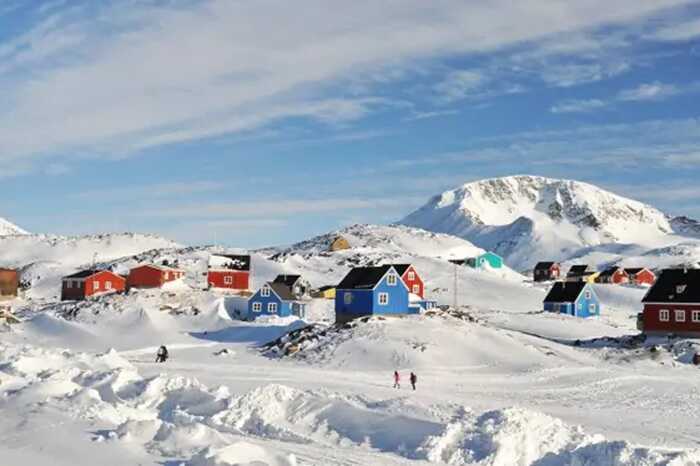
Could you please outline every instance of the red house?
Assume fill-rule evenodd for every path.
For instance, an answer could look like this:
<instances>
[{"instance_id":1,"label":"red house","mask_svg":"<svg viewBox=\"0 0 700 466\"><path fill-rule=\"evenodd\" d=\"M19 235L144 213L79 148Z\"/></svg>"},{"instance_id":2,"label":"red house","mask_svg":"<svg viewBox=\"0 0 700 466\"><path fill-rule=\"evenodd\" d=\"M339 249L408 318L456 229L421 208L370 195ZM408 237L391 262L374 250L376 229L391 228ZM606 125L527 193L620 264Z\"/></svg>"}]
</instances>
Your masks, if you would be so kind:
<instances>
[{"instance_id":1,"label":"red house","mask_svg":"<svg viewBox=\"0 0 700 466\"><path fill-rule=\"evenodd\" d=\"M85 270L72 275L67 276L62 279L62 285L61 300L83 300L94 295L120 291L124 291L126 286L126 280L125 278L110 271L104 270Z\"/></svg>"},{"instance_id":2,"label":"red house","mask_svg":"<svg viewBox=\"0 0 700 466\"><path fill-rule=\"evenodd\" d=\"M561 272L561 268L559 263L555 262L538 262L533 270L533 280L536 282L550 281L559 279Z\"/></svg>"},{"instance_id":3,"label":"red house","mask_svg":"<svg viewBox=\"0 0 700 466\"><path fill-rule=\"evenodd\" d=\"M414 267L410 264L392 264L394 268L401 277L403 282L406 284L410 293L424 298L424 282Z\"/></svg>"},{"instance_id":4,"label":"red house","mask_svg":"<svg viewBox=\"0 0 700 466\"><path fill-rule=\"evenodd\" d=\"M662 271L655 283L649 290L642 301L644 307L643 311L638 317L638 323L642 331L647 334L658 335L677 334L675 335L696 337L700 336L700 269L667 269Z\"/></svg>"},{"instance_id":5,"label":"red house","mask_svg":"<svg viewBox=\"0 0 700 466\"><path fill-rule=\"evenodd\" d=\"M615 284L621 284L629 282L630 278L626 270L621 267L610 267L601 272L596 279L596 282L600 283Z\"/></svg>"},{"instance_id":6,"label":"red house","mask_svg":"<svg viewBox=\"0 0 700 466\"><path fill-rule=\"evenodd\" d=\"M653 285L656 280L656 275L650 270L646 268L625 268L625 272L627 273L630 282L639 285Z\"/></svg>"},{"instance_id":7,"label":"red house","mask_svg":"<svg viewBox=\"0 0 700 466\"><path fill-rule=\"evenodd\" d=\"M249 289L249 284L251 260L249 255L212 255L209 260L208 281L209 288L216 288L236 290L245 290Z\"/></svg>"},{"instance_id":8,"label":"red house","mask_svg":"<svg viewBox=\"0 0 700 466\"><path fill-rule=\"evenodd\" d=\"M161 266L150 264L146 264L134 268L130 270L127 280L127 288L160 288L166 283L176 280L184 276L184 271L165 266Z\"/></svg>"}]
</instances>

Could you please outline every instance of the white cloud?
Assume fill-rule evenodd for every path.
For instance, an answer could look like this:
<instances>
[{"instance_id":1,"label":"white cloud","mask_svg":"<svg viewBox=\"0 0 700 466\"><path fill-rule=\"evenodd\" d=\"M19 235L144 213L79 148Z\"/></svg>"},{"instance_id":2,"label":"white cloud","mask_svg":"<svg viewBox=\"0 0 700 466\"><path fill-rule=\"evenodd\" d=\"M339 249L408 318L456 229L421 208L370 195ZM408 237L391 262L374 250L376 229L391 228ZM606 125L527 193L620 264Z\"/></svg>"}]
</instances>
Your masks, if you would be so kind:
<instances>
[{"instance_id":1,"label":"white cloud","mask_svg":"<svg viewBox=\"0 0 700 466\"><path fill-rule=\"evenodd\" d=\"M658 82L640 85L636 88L621 91L616 98L621 101L637 101L660 100L679 94L682 91L674 85L670 84L666 84Z\"/></svg>"},{"instance_id":2,"label":"white cloud","mask_svg":"<svg viewBox=\"0 0 700 466\"><path fill-rule=\"evenodd\" d=\"M443 81L438 83L433 87L440 101L448 103L464 99L471 95L475 95L480 88L485 84L485 77L480 72L469 70L460 70L450 72Z\"/></svg>"},{"instance_id":3,"label":"white cloud","mask_svg":"<svg viewBox=\"0 0 700 466\"><path fill-rule=\"evenodd\" d=\"M347 97L345 84L355 78L384 75L420 60L496 50L556 34L634 21L671 6L683 5L691 0L642 0L555 2L539 0L480 2L406 0L402 2L336 1L331 8L326 0L311 0L302 3L276 0L255 3L220 0L195 0L166 6L134 1L125 9L122 2L82 4L86 11L76 8L46 18L26 34L1 44L3 104L0 114L0 164L28 163L28 158L60 152L81 153L128 152L147 147L258 128L279 118L304 117L335 123L361 117L371 110L389 104L363 94ZM598 76L607 72L569 68L558 72L557 83L581 81L579 75ZM447 95L460 96L479 84L477 76L461 75Z\"/></svg>"},{"instance_id":4,"label":"white cloud","mask_svg":"<svg viewBox=\"0 0 700 466\"><path fill-rule=\"evenodd\" d=\"M606 107L607 103L598 99L579 100L571 99L573 100L568 100L558 103L551 107L550 111L555 114L560 113L590 112Z\"/></svg>"},{"instance_id":5,"label":"white cloud","mask_svg":"<svg viewBox=\"0 0 700 466\"><path fill-rule=\"evenodd\" d=\"M700 19L695 19L684 23L670 25L662 28L654 32L650 37L650 38L663 41L682 41L691 40L700 37Z\"/></svg>"}]
</instances>

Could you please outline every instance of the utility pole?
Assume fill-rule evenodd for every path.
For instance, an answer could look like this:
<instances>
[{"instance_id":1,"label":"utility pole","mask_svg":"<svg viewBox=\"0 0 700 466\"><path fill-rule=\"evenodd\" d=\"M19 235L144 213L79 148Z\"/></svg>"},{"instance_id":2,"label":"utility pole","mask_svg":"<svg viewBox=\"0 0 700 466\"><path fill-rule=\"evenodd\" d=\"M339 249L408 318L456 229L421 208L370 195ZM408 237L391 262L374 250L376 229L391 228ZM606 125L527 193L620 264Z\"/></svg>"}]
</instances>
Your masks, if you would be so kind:
<instances>
[{"instance_id":1,"label":"utility pole","mask_svg":"<svg viewBox=\"0 0 700 466\"><path fill-rule=\"evenodd\" d=\"M458 291L457 286L458 288L457 268L457 264L455 263L454 263L453 284L453 306L455 310L457 309L458 301Z\"/></svg>"}]
</instances>

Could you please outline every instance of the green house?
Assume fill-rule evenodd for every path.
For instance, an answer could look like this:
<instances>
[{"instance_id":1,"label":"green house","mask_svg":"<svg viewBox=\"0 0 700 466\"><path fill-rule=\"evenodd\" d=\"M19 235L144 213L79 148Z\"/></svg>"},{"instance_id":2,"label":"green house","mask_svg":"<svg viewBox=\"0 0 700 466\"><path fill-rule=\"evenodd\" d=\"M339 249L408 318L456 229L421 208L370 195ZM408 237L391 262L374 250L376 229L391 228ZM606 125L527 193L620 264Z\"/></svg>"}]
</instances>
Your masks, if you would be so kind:
<instances>
[{"instance_id":1,"label":"green house","mask_svg":"<svg viewBox=\"0 0 700 466\"><path fill-rule=\"evenodd\" d=\"M503 258L492 252L488 251L480 255L467 259L466 262L467 265L473 268L481 268L487 265L491 268L495 269L499 269L503 267Z\"/></svg>"}]
</instances>

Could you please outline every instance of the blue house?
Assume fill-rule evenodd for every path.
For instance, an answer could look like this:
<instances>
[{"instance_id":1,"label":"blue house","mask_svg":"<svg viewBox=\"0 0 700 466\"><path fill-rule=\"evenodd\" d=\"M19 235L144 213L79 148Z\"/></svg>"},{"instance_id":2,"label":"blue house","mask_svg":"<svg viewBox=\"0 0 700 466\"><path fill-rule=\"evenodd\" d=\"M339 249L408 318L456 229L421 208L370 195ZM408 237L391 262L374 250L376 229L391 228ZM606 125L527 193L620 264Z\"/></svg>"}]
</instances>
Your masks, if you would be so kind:
<instances>
[{"instance_id":1,"label":"blue house","mask_svg":"<svg viewBox=\"0 0 700 466\"><path fill-rule=\"evenodd\" d=\"M270 316L275 315L281 317L287 317L293 315L303 318L306 312L306 305L298 300L287 286L281 283L268 282L249 299L248 304L248 311L247 320L254 320L261 316Z\"/></svg>"},{"instance_id":2,"label":"blue house","mask_svg":"<svg viewBox=\"0 0 700 466\"><path fill-rule=\"evenodd\" d=\"M550 290L544 300L544 310L546 311L566 314L577 317L587 317L600 315L601 307L600 301L591 285L585 282L556 282Z\"/></svg>"},{"instance_id":3,"label":"blue house","mask_svg":"<svg viewBox=\"0 0 700 466\"><path fill-rule=\"evenodd\" d=\"M394 267L390 265L356 268L350 271L337 287L335 301L336 323L344 323L356 318L369 315L393 315L415 313L420 311L414 307L409 309L409 290Z\"/></svg>"}]
</instances>

